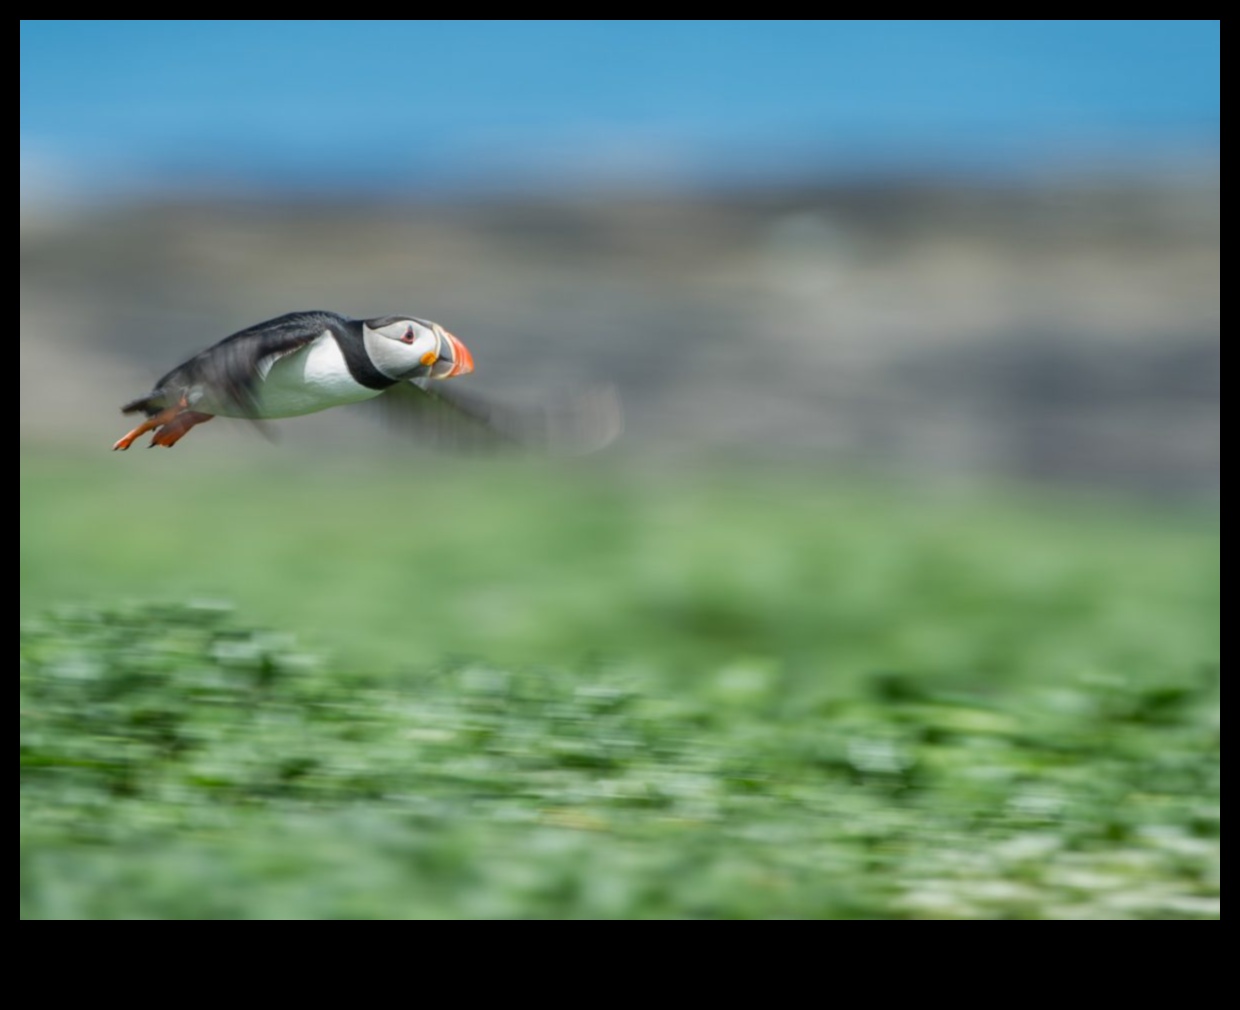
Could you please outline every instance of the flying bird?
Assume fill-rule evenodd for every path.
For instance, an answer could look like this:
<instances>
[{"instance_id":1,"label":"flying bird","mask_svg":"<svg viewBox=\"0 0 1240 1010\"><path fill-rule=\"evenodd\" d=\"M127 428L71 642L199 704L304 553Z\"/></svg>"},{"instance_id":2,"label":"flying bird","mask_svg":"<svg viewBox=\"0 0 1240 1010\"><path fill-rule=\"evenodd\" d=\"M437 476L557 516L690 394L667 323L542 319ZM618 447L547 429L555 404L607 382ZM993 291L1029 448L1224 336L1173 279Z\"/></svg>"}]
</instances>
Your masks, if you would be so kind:
<instances>
[{"instance_id":1,"label":"flying bird","mask_svg":"<svg viewBox=\"0 0 1240 1010\"><path fill-rule=\"evenodd\" d=\"M522 409L495 403L479 396L445 391L441 381L472 373L474 359L464 343L437 323L411 316L389 316L360 320L325 311L292 312L234 333L163 375L151 392L122 406L122 413L145 413L147 418L112 445L114 450L127 450L143 433L154 432L149 446L173 446L193 428L218 415L255 421L297 416L351 403L380 399L391 421L406 422L439 440L478 442L480 437L585 452L611 441L619 432L621 411L613 389L596 389L559 405Z\"/></svg>"}]
</instances>

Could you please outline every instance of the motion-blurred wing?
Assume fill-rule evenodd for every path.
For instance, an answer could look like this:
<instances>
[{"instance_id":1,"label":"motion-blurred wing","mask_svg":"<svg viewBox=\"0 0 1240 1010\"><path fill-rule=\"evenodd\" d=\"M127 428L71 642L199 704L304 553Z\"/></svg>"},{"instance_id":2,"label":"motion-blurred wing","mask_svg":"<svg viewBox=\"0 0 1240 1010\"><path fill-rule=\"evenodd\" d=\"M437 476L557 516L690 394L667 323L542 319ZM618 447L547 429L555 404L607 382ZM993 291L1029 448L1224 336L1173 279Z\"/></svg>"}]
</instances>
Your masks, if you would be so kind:
<instances>
[{"instance_id":1,"label":"motion-blurred wing","mask_svg":"<svg viewBox=\"0 0 1240 1010\"><path fill-rule=\"evenodd\" d=\"M500 403L483 396L454 387L443 381L418 380L397 384L374 401L384 409L387 422L399 431L446 449L473 449L526 447L557 454L582 454L599 450L617 438L623 427L620 403L614 386L599 386L547 405L519 406Z\"/></svg>"}]
</instances>

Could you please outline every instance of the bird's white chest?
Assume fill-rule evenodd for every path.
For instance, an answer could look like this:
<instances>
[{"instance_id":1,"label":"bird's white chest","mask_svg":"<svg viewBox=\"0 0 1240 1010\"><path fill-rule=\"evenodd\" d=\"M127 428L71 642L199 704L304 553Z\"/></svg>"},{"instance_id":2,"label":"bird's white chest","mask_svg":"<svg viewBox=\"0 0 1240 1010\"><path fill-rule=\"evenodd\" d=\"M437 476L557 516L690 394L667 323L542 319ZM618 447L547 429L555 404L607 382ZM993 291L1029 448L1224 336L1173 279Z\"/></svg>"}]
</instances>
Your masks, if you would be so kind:
<instances>
[{"instance_id":1,"label":"bird's white chest","mask_svg":"<svg viewBox=\"0 0 1240 1010\"><path fill-rule=\"evenodd\" d=\"M269 361L260 362L255 393L259 416L270 418L297 416L344 404L371 399L381 392L358 383L352 376L337 342L330 333L325 333L311 344L291 354Z\"/></svg>"}]
</instances>

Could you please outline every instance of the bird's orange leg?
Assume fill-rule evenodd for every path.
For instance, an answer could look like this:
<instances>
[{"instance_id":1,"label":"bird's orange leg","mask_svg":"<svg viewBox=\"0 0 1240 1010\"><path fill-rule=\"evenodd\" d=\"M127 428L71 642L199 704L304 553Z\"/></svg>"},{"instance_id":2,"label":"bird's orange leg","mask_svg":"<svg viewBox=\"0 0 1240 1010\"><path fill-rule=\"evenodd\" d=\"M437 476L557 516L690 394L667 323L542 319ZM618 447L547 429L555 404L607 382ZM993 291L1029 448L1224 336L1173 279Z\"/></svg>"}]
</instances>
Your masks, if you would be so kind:
<instances>
[{"instance_id":1,"label":"bird's orange leg","mask_svg":"<svg viewBox=\"0 0 1240 1010\"><path fill-rule=\"evenodd\" d=\"M186 405L184 401L176 405L168 408L148 418L117 441L113 446L113 450L127 450L136 439L143 434L170 422L185 409Z\"/></svg>"},{"instance_id":2,"label":"bird's orange leg","mask_svg":"<svg viewBox=\"0 0 1240 1010\"><path fill-rule=\"evenodd\" d=\"M194 426L211 420L215 415L187 410L183 410L156 432L150 444L151 448L157 445L167 447L172 447Z\"/></svg>"}]
</instances>

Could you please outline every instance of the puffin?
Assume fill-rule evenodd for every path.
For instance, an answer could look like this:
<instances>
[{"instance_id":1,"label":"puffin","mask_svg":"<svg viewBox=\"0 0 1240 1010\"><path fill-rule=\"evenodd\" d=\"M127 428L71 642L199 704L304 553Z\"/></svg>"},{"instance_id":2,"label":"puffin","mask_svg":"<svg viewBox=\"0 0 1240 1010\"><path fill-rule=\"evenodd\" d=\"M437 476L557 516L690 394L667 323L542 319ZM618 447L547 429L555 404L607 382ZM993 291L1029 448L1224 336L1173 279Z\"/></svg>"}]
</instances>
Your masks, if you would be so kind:
<instances>
[{"instance_id":1,"label":"puffin","mask_svg":"<svg viewBox=\"0 0 1240 1010\"><path fill-rule=\"evenodd\" d=\"M463 420L474 435L479 428L503 441L589 451L613 440L620 428L619 402L612 387L597 388L564 404L536 409L513 408L478 396L444 391L441 382L473 372L473 356L462 341L436 322L402 314L360 320L327 311L292 312L233 333L172 369L145 395L122 405L123 414L145 413L146 418L114 443L113 450L127 450L140 436L153 431L149 446L173 447L193 428L219 416L259 422L308 414L343 405L381 399L391 422L410 419L424 431L429 426L440 440Z\"/></svg>"}]
</instances>

